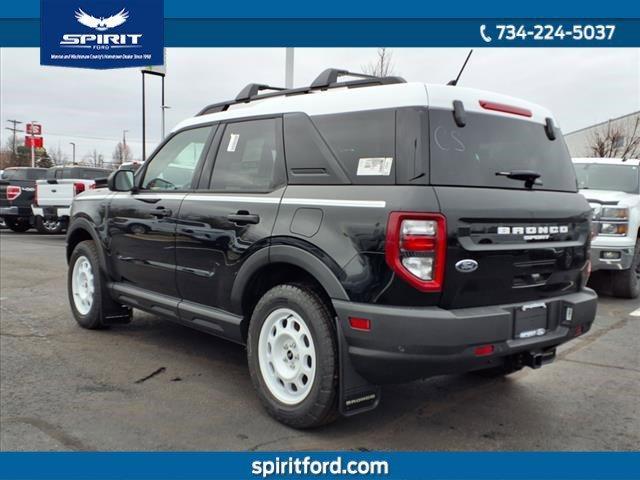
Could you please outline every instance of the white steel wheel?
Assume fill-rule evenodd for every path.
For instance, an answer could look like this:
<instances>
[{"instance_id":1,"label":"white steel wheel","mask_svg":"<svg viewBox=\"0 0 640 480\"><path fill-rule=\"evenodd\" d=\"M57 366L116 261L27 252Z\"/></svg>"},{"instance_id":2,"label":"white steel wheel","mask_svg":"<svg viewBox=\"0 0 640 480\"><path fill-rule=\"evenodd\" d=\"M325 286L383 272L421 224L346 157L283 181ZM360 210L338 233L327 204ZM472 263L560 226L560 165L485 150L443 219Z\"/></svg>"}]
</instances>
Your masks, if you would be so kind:
<instances>
[{"instance_id":1,"label":"white steel wheel","mask_svg":"<svg viewBox=\"0 0 640 480\"><path fill-rule=\"evenodd\" d=\"M288 308L278 308L269 314L261 328L258 343L258 356L260 371L264 381L271 394L279 401L287 405L296 405L300 403L309 395L315 378L316 370L316 352L312 336L309 327L299 314Z\"/></svg>"},{"instance_id":2,"label":"white steel wheel","mask_svg":"<svg viewBox=\"0 0 640 480\"><path fill-rule=\"evenodd\" d=\"M73 266L72 279L72 293L75 309L82 315L87 315L90 311L93 304L95 290L94 273L89 259L84 255L77 258Z\"/></svg>"}]
</instances>

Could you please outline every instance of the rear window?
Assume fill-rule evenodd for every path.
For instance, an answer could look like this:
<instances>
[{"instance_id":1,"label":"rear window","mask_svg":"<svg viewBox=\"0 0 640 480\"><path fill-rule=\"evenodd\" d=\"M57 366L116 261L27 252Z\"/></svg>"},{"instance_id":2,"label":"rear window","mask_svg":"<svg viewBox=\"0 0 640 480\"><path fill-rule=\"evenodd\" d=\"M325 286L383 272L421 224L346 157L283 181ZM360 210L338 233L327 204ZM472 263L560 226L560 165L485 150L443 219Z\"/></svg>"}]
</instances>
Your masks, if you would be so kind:
<instances>
[{"instance_id":1,"label":"rear window","mask_svg":"<svg viewBox=\"0 0 640 480\"><path fill-rule=\"evenodd\" d=\"M77 168L73 168L63 173L63 178L83 179L92 180L98 178L103 178L108 177L110 170L97 169Z\"/></svg>"},{"instance_id":2,"label":"rear window","mask_svg":"<svg viewBox=\"0 0 640 480\"><path fill-rule=\"evenodd\" d=\"M3 180L33 180L44 179L46 175L47 169L31 169L27 168L25 169L8 169L3 172L2 177Z\"/></svg>"},{"instance_id":3,"label":"rear window","mask_svg":"<svg viewBox=\"0 0 640 480\"><path fill-rule=\"evenodd\" d=\"M525 188L523 181L510 179L502 176L496 176L496 172L527 170L539 172L542 185L535 185L534 189L576 192L576 177L569 154L561 132L556 128L556 140L549 140L543 125L529 121L509 118L494 115L466 112L466 126L458 127L455 122L452 111L432 109L430 113L430 150L431 184L442 185L511 188Z\"/></svg>"},{"instance_id":4,"label":"rear window","mask_svg":"<svg viewBox=\"0 0 640 480\"><path fill-rule=\"evenodd\" d=\"M600 190L619 191L629 193L638 193L639 189L639 167L634 165L621 165L595 164L582 163L582 164L574 164L578 180L579 189L593 189Z\"/></svg>"}]
</instances>

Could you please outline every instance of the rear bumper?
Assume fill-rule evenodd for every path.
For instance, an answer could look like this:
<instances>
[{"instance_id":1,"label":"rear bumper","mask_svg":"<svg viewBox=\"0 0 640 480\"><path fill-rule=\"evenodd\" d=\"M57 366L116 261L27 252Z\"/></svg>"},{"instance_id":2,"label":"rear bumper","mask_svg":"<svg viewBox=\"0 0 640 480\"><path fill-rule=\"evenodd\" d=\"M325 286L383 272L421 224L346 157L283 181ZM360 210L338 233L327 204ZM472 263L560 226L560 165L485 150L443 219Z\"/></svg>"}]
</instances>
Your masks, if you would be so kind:
<instances>
[{"instance_id":1,"label":"rear bumper","mask_svg":"<svg viewBox=\"0 0 640 480\"><path fill-rule=\"evenodd\" d=\"M70 217L70 207L37 207L33 206L32 209L33 215L37 216L41 216L45 218L53 218Z\"/></svg>"},{"instance_id":2,"label":"rear bumper","mask_svg":"<svg viewBox=\"0 0 640 480\"><path fill-rule=\"evenodd\" d=\"M592 271L605 270L626 270L632 267L635 250L635 245L632 244L628 246L622 246L618 245L612 246L591 246L591 255ZM618 258L612 259L603 258L604 252L612 252L617 253Z\"/></svg>"},{"instance_id":3,"label":"rear bumper","mask_svg":"<svg viewBox=\"0 0 640 480\"><path fill-rule=\"evenodd\" d=\"M29 207L9 206L11 207L0 207L0 217L31 217L32 215L31 208Z\"/></svg>"},{"instance_id":4,"label":"rear bumper","mask_svg":"<svg viewBox=\"0 0 640 480\"><path fill-rule=\"evenodd\" d=\"M396 383L443 374L459 373L502 365L507 357L525 352L543 352L568 341L589 329L595 317L597 305L597 296L593 290L585 289L579 292L545 300L547 311L547 326L545 335L523 339L514 339L515 313L523 304L480 307L451 310L444 310L437 307L415 308L382 306L333 300L348 348L348 353L354 369L363 377L374 384ZM352 329L349 324L349 317L368 318L371 323L371 330L367 332ZM493 345L493 354L477 357L474 349L482 345ZM572 317L567 321L567 311L570 307Z\"/></svg>"}]
</instances>

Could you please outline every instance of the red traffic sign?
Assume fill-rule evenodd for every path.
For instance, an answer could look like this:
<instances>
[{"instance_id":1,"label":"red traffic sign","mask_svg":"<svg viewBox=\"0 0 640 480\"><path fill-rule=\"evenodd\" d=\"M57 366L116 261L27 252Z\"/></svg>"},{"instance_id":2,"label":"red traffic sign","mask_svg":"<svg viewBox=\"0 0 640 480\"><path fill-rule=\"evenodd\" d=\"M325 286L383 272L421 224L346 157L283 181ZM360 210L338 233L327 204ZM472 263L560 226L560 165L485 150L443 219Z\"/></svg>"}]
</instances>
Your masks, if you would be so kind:
<instances>
[{"instance_id":1,"label":"red traffic sign","mask_svg":"<svg viewBox=\"0 0 640 480\"><path fill-rule=\"evenodd\" d=\"M43 148L43 137L34 137L26 136L25 139L25 147L30 148L33 146L35 148Z\"/></svg>"},{"instance_id":2,"label":"red traffic sign","mask_svg":"<svg viewBox=\"0 0 640 480\"><path fill-rule=\"evenodd\" d=\"M29 135L38 135L38 136L42 134L42 126L41 124L31 123L27 123L26 128L26 133Z\"/></svg>"}]
</instances>

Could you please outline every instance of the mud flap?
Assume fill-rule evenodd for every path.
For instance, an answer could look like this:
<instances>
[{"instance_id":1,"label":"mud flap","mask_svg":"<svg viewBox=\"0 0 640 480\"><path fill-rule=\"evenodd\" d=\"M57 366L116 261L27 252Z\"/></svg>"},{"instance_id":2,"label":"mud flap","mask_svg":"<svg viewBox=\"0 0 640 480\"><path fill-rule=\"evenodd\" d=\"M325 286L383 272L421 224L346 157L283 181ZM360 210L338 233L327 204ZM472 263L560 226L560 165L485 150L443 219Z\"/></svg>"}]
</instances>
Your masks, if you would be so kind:
<instances>
[{"instance_id":1,"label":"mud flap","mask_svg":"<svg viewBox=\"0 0 640 480\"><path fill-rule=\"evenodd\" d=\"M381 392L380 386L374 385L370 383L356 372L352 365L348 351L348 346L341 327L340 322L337 322L337 329L339 356L339 410L342 416L351 416L375 409L378 405L380 400Z\"/></svg>"},{"instance_id":2,"label":"mud flap","mask_svg":"<svg viewBox=\"0 0 640 480\"><path fill-rule=\"evenodd\" d=\"M111 308L107 312L103 312L101 322L104 325L108 325L127 324L131 322L132 318L132 308L121 306L123 307L119 307Z\"/></svg>"},{"instance_id":3,"label":"mud flap","mask_svg":"<svg viewBox=\"0 0 640 480\"><path fill-rule=\"evenodd\" d=\"M114 301L108 283L105 281L106 275L102 272L102 301L101 324L106 326L110 325L127 324L131 322L133 313L133 309Z\"/></svg>"}]
</instances>

